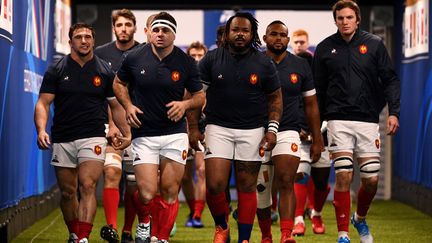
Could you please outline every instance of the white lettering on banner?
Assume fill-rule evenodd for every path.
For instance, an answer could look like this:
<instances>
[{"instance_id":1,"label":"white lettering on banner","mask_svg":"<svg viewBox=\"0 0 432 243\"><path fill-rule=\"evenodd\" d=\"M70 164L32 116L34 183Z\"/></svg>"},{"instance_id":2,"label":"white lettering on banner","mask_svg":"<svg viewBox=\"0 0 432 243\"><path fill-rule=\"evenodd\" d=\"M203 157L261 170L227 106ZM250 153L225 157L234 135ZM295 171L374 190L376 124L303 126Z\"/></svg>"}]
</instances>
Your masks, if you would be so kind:
<instances>
[{"instance_id":1,"label":"white lettering on banner","mask_svg":"<svg viewBox=\"0 0 432 243\"><path fill-rule=\"evenodd\" d=\"M25 40L24 51L32 54L36 57L41 59L45 61L47 60L47 55L49 39L49 31L50 11L51 1L47 0L43 1L32 0L28 0L28 8L26 22L26 27Z\"/></svg>"},{"instance_id":2,"label":"white lettering on banner","mask_svg":"<svg viewBox=\"0 0 432 243\"><path fill-rule=\"evenodd\" d=\"M7 39L8 41L12 42L13 26L13 0L0 0L0 37L3 38Z\"/></svg>"},{"instance_id":3,"label":"white lettering on banner","mask_svg":"<svg viewBox=\"0 0 432 243\"><path fill-rule=\"evenodd\" d=\"M24 71L24 91L27 92L35 94L38 94L43 80L43 76L30 70L26 69Z\"/></svg>"},{"instance_id":4,"label":"white lettering on banner","mask_svg":"<svg viewBox=\"0 0 432 243\"><path fill-rule=\"evenodd\" d=\"M64 0L56 0L55 13L55 48L58 53L67 54L71 51L68 43L69 38L68 35L69 29L71 25L71 12L70 1Z\"/></svg>"},{"instance_id":5,"label":"white lettering on banner","mask_svg":"<svg viewBox=\"0 0 432 243\"><path fill-rule=\"evenodd\" d=\"M426 54L426 59L429 51L429 9L429 0L407 0L405 10L403 22L403 32L404 38L403 44L404 58L410 58L416 56ZM414 58L418 60L418 57Z\"/></svg>"}]
</instances>

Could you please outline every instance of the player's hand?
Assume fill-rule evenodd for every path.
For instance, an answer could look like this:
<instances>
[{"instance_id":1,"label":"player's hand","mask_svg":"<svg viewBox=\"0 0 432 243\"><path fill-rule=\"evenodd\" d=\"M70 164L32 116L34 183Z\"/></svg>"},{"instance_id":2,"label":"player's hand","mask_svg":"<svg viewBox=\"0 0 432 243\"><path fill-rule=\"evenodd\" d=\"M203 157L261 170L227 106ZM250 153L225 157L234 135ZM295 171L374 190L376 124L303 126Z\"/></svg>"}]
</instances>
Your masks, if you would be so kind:
<instances>
[{"instance_id":1,"label":"player's hand","mask_svg":"<svg viewBox=\"0 0 432 243\"><path fill-rule=\"evenodd\" d=\"M394 135L397 131L399 127L399 121L397 117L393 115L390 115L387 120L387 134L390 135Z\"/></svg>"},{"instance_id":2,"label":"player's hand","mask_svg":"<svg viewBox=\"0 0 432 243\"><path fill-rule=\"evenodd\" d=\"M49 147L51 144L49 135L46 131L42 131L38 133L37 144L39 148L40 149L44 150L49 149Z\"/></svg>"},{"instance_id":3,"label":"player's hand","mask_svg":"<svg viewBox=\"0 0 432 243\"><path fill-rule=\"evenodd\" d=\"M112 145L114 149L119 150L123 150L127 148L131 143L131 137L125 136L117 136L113 138L112 141L111 145Z\"/></svg>"},{"instance_id":4,"label":"player's hand","mask_svg":"<svg viewBox=\"0 0 432 243\"><path fill-rule=\"evenodd\" d=\"M276 145L277 137L275 133L271 132L266 132L260 143L259 151L260 155L264 152L262 151L271 151L274 147Z\"/></svg>"},{"instance_id":5,"label":"player's hand","mask_svg":"<svg viewBox=\"0 0 432 243\"><path fill-rule=\"evenodd\" d=\"M118 137L123 136L118 128L118 127L113 124L112 125L110 122L109 127L107 135L108 140L110 144L112 144L114 140L114 138Z\"/></svg>"},{"instance_id":6,"label":"player's hand","mask_svg":"<svg viewBox=\"0 0 432 243\"><path fill-rule=\"evenodd\" d=\"M322 144L313 142L310 147L310 155L312 162L312 163L316 163L320 158L321 156L321 152L325 151L324 150L324 146Z\"/></svg>"},{"instance_id":7,"label":"player's hand","mask_svg":"<svg viewBox=\"0 0 432 243\"><path fill-rule=\"evenodd\" d=\"M309 142L309 143L311 142L311 138L310 133L306 131L303 129L301 129L299 134L300 136L300 140L303 142Z\"/></svg>"},{"instance_id":8,"label":"player's hand","mask_svg":"<svg viewBox=\"0 0 432 243\"><path fill-rule=\"evenodd\" d=\"M137 107L133 105L130 105L126 110L126 118L127 122L131 127L138 128L141 126L141 123L137 116L137 114L143 114L143 112Z\"/></svg>"},{"instance_id":9,"label":"player's hand","mask_svg":"<svg viewBox=\"0 0 432 243\"><path fill-rule=\"evenodd\" d=\"M183 118L184 115L187 108L186 106L186 102L182 101L172 101L165 106L169 108L169 109L167 113L168 118L172 121L176 122Z\"/></svg>"},{"instance_id":10,"label":"player's hand","mask_svg":"<svg viewBox=\"0 0 432 243\"><path fill-rule=\"evenodd\" d=\"M205 140L205 136L199 130L197 126L195 127L189 127L189 133L188 131L189 140L189 144L191 148L192 148L196 151L201 151L201 149L199 147L199 142L201 142L201 144L205 145L204 138Z\"/></svg>"}]
</instances>

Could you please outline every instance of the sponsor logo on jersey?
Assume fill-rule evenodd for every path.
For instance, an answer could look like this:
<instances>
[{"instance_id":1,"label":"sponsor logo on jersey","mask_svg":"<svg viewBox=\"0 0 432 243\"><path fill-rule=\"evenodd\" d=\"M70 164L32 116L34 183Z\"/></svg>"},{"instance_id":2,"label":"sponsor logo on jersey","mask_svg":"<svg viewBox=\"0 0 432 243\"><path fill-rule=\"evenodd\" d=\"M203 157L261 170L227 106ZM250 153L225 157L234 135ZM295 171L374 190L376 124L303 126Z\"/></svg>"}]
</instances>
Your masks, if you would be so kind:
<instances>
[{"instance_id":1,"label":"sponsor logo on jersey","mask_svg":"<svg viewBox=\"0 0 432 243\"><path fill-rule=\"evenodd\" d=\"M336 48L335 50L334 47L331 51L331 54L337 54Z\"/></svg>"},{"instance_id":2,"label":"sponsor logo on jersey","mask_svg":"<svg viewBox=\"0 0 432 243\"><path fill-rule=\"evenodd\" d=\"M171 75L172 80L176 82L177 81L180 79L180 73L177 71L173 71Z\"/></svg>"},{"instance_id":3,"label":"sponsor logo on jersey","mask_svg":"<svg viewBox=\"0 0 432 243\"><path fill-rule=\"evenodd\" d=\"M255 85L258 81L258 75L256 74L252 74L251 73L250 78L249 80L252 85Z\"/></svg>"},{"instance_id":4,"label":"sponsor logo on jersey","mask_svg":"<svg viewBox=\"0 0 432 243\"><path fill-rule=\"evenodd\" d=\"M292 143L291 145L291 149L293 152L297 152L298 150L298 145L296 143Z\"/></svg>"},{"instance_id":5,"label":"sponsor logo on jersey","mask_svg":"<svg viewBox=\"0 0 432 243\"><path fill-rule=\"evenodd\" d=\"M222 74L219 74L218 77L218 79L224 79Z\"/></svg>"},{"instance_id":6,"label":"sponsor logo on jersey","mask_svg":"<svg viewBox=\"0 0 432 243\"><path fill-rule=\"evenodd\" d=\"M187 152L188 151L184 150L182 152L182 158L184 161L187 157Z\"/></svg>"},{"instance_id":7,"label":"sponsor logo on jersey","mask_svg":"<svg viewBox=\"0 0 432 243\"><path fill-rule=\"evenodd\" d=\"M95 76L93 79L93 82L94 86L99 87L101 85L102 81L100 77L99 76Z\"/></svg>"},{"instance_id":8,"label":"sponsor logo on jersey","mask_svg":"<svg viewBox=\"0 0 432 243\"><path fill-rule=\"evenodd\" d=\"M378 139L375 140L375 145L378 150L380 147L380 140Z\"/></svg>"},{"instance_id":9,"label":"sponsor logo on jersey","mask_svg":"<svg viewBox=\"0 0 432 243\"><path fill-rule=\"evenodd\" d=\"M94 148L94 152L96 155L100 155L102 152L102 148L98 145L97 144Z\"/></svg>"},{"instance_id":10,"label":"sponsor logo on jersey","mask_svg":"<svg viewBox=\"0 0 432 243\"><path fill-rule=\"evenodd\" d=\"M298 81L298 75L296 73L292 73L291 75L290 73L290 81L294 84L296 84Z\"/></svg>"},{"instance_id":11,"label":"sponsor logo on jersey","mask_svg":"<svg viewBox=\"0 0 432 243\"><path fill-rule=\"evenodd\" d=\"M359 50L361 54L366 54L368 50L367 46L363 44L361 46L360 44Z\"/></svg>"}]
</instances>

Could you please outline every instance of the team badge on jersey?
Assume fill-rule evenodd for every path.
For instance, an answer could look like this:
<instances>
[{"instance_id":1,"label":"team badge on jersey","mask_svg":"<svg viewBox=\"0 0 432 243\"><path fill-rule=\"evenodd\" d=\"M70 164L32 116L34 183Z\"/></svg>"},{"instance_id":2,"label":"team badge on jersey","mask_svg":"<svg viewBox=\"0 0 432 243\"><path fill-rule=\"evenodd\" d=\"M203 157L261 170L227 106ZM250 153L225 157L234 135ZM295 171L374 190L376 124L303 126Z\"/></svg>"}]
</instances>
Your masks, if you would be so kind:
<instances>
[{"instance_id":1,"label":"team badge on jersey","mask_svg":"<svg viewBox=\"0 0 432 243\"><path fill-rule=\"evenodd\" d=\"M378 139L375 140L375 145L378 150L380 147L380 140Z\"/></svg>"},{"instance_id":2,"label":"team badge on jersey","mask_svg":"<svg viewBox=\"0 0 432 243\"><path fill-rule=\"evenodd\" d=\"M100 155L102 152L102 148L98 145L97 144L94 148L94 152L96 155Z\"/></svg>"},{"instance_id":3,"label":"team badge on jersey","mask_svg":"<svg viewBox=\"0 0 432 243\"><path fill-rule=\"evenodd\" d=\"M297 152L298 150L298 145L296 143L292 143L291 145L291 149L293 152Z\"/></svg>"},{"instance_id":4,"label":"team badge on jersey","mask_svg":"<svg viewBox=\"0 0 432 243\"><path fill-rule=\"evenodd\" d=\"M102 82L101 77L97 76L94 76L93 81L94 86L99 87L100 86Z\"/></svg>"},{"instance_id":5,"label":"team badge on jersey","mask_svg":"<svg viewBox=\"0 0 432 243\"><path fill-rule=\"evenodd\" d=\"M251 73L250 78L249 80L252 85L255 85L258 81L258 75L256 74L252 74Z\"/></svg>"},{"instance_id":6,"label":"team badge on jersey","mask_svg":"<svg viewBox=\"0 0 432 243\"><path fill-rule=\"evenodd\" d=\"M184 161L187 157L187 152L188 151L184 150L182 152L182 158Z\"/></svg>"},{"instance_id":7,"label":"team badge on jersey","mask_svg":"<svg viewBox=\"0 0 432 243\"><path fill-rule=\"evenodd\" d=\"M292 73L291 75L290 73L290 81L294 84L296 84L298 81L298 75L296 73Z\"/></svg>"},{"instance_id":8,"label":"team badge on jersey","mask_svg":"<svg viewBox=\"0 0 432 243\"><path fill-rule=\"evenodd\" d=\"M172 80L176 82L177 81L180 79L180 73L177 71L173 71L171 75Z\"/></svg>"},{"instance_id":9,"label":"team badge on jersey","mask_svg":"<svg viewBox=\"0 0 432 243\"><path fill-rule=\"evenodd\" d=\"M360 44L359 51L361 54L366 54L368 50L366 45L362 44L361 46Z\"/></svg>"}]
</instances>

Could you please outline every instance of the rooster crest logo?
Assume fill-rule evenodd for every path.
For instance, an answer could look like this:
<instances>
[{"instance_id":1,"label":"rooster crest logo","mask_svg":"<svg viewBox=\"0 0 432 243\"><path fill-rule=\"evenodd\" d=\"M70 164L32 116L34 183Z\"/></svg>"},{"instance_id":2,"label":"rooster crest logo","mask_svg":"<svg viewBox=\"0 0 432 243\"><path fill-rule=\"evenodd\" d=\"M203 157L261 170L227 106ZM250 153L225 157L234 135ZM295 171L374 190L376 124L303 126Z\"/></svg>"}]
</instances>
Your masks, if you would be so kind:
<instances>
[{"instance_id":1,"label":"rooster crest logo","mask_svg":"<svg viewBox=\"0 0 432 243\"><path fill-rule=\"evenodd\" d=\"M367 46L363 44L361 46L360 44L359 50L361 54L366 54L368 50Z\"/></svg>"},{"instance_id":2,"label":"rooster crest logo","mask_svg":"<svg viewBox=\"0 0 432 243\"><path fill-rule=\"evenodd\" d=\"M291 75L290 73L290 81L294 84L296 84L298 81L298 77L296 73L292 73Z\"/></svg>"},{"instance_id":3,"label":"rooster crest logo","mask_svg":"<svg viewBox=\"0 0 432 243\"><path fill-rule=\"evenodd\" d=\"M293 152L297 152L298 150L298 145L296 143L292 143L291 148L291 149Z\"/></svg>"},{"instance_id":4,"label":"rooster crest logo","mask_svg":"<svg viewBox=\"0 0 432 243\"><path fill-rule=\"evenodd\" d=\"M93 79L93 82L94 86L99 87L101 85L101 81L102 81L100 77L99 76L95 76Z\"/></svg>"},{"instance_id":5,"label":"rooster crest logo","mask_svg":"<svg viewBox=\"0 0 432 243\"><path fill-rule=\"evenodd\" d=\"M252 85L255 85L258 81L258 75L256 74L251 74L250 76L250 80L249 80Z\"/></svg>"},{"instance_id":6,"label":"rooster crest logo","mask_svg":"<svg viewBox=\"0 0 432 243\"><path fill-rule=\"evenodd\" d=\"M173 71L171 75L172 80L176 82L177 81L180 79L180 73L177 71Z\"/></svg>"},{"instance_id":7,"label":"rooster crest logo","mask_svg":"<svg viewBox=\"0 0 432 243\"><path fill-rule=\"evenodd\" d=\"M97 144L94 148L94 151L96 155L100 155L102 152L102 148L98 145Z\"/></svg>"}]
</instances>

